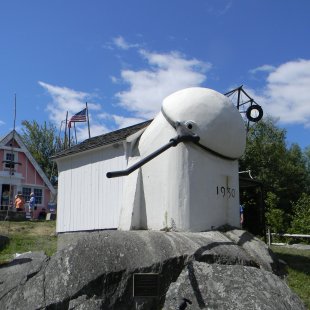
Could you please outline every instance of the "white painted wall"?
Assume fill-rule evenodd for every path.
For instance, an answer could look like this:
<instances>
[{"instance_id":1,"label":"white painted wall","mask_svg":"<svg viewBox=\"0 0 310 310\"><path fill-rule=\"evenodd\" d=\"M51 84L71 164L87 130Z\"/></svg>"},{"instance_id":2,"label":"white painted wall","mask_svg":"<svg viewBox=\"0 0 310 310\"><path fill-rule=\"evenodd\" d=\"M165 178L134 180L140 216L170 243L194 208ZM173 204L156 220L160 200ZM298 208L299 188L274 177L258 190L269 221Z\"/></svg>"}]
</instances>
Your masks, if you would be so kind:
<instances>
[{"instance_id":1,"label":"white painted wall","mask_svg":"<svg viewBox=\"0 0 310 310\"><path fill-rule=\"evenodd\" d=\"M118 147L112 146L98 149L62 158L57 159L59 174L58 187L57 232L92 230L114 228L118 227L121 206L124 178L107 179L105 174L109 171L120 170L126 168L126 163L123 146L119 145Z\"/></svg>"},{"instance_id":2,"label":"white painted wall","mask_svg":"<svg viewBox=\"0 0 310 310\"><path fill-rule=\"evenodd\" d=\"M142 167L140 172L136 172L126 179L125 197L120 222L120 229L126 230L139 228L139 221L141 221L140 228L144 228L158 230L168 228L184 231L198 231L209 230L227 224L238 227L240 222L239 205L238 160L227 160L210 153L189 142L185 142L168 150ZM190 88L170 95L163 101L163 110L171 121L191 122L193 126L192 131L200 136L200 143L225 156L237 158L243 154L245 146L245 126L239 112L226 97L212 90L200 88ZM161 112L142 134L139 142L133 152L140 154L140 159L153 152L177 135L176 131L167 120ZM139 160L136 156L134 161Z\"/></svg>"}]
</instances>

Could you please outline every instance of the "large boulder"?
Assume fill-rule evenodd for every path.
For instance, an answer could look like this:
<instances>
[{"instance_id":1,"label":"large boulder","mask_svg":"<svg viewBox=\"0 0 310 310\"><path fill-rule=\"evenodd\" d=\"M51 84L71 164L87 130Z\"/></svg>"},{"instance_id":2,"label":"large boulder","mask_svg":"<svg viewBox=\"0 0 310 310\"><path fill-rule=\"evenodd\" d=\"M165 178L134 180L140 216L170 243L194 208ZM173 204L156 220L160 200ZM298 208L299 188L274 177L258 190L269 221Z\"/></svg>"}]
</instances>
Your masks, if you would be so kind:
<instances>
[{"instance_id":1,"label":"large boulder","mask_svg":"<svg viewBox=\"0 0 310 310\"><path fill-rule=\"evenodd\" d=\"M35 309L39 306L44 305L44 269L46 268L48 261L48 257L42 252L37 252L33 253L26 253L19 256L9 263L1 265L0 274L0 305L0 309ZM29 308L23 306L25 305L29 306Z\"/></svg>"},{"instance_id":2,"label":"large boulder","mask_svg":"<svg viewBox=\"0 0 310 310\"><path fill-rule=\"evenodd\" d=\"M166 300L164 305L164 309L176 310L176 305L187 304L189 309L215 309L236 310L261 309L270 310L305 309L299 298L291 292L288 286L275 275L267 271L252 267L236 265L223 265L213 264L213 265L197 262L190 262L184 269L176 282L172 283L166 295Z\"/></svg>"},{"instance_id":3,"label":"large boulder","mask_svg":"<svg viewBox=\"0 0 310 310\"><path fill-rule=\"evenodd\" d=\"M59 236L59 251L48 260L42 253L20 256L18 261L14 260L8 265L0 269L0 306L4 309L111 309L177 309L182 298L187 298L193 302L190 310L202 306L201 299L210 310L214 308L206 303L211 297L218 298L219 310L224 303L233 305L236 297L234 287L243 290L242 299L250 298L253 302L239 309L267 309L273 296L286 296L286 309L305 309L297 296L293 294L282 280L277 276L278 266L276 259L271 255L266 245L246 232L234 230L225 233L214 231L199 233L189 233L146 231L108 231L62 235ZM154 274L157 280L152 283L152 297L146 297L137 292L139 285L132 280L138 274ZM192 270L196 278L196 286L188 277L188 270ZM245 280L249 285L249 289L244 289L241 282ZM250 297L255 294L255 289L260 290L257 299ZM149 284L145 281L146 289Z\"/></svg>"}]
</instances>

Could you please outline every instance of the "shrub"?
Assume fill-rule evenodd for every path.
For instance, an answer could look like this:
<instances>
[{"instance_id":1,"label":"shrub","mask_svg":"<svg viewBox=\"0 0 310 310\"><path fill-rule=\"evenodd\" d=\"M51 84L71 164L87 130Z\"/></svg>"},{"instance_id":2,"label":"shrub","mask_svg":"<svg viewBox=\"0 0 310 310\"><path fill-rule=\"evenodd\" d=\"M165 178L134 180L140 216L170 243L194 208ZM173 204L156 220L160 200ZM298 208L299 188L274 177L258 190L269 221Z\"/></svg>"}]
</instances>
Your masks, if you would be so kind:
<instances>
[{"instance_id":1,"label":"shrub","mask_svg":"<svg viewBox=\"0 0 310 310\"><path fill-rule=\"evenodd\" d=\"M267 196L265 201L266 203L267 209L266 216L266 220L267 226L269 226L271 230L271 232L280 233L281 233L285 232L287 225L286 223L287 221L285 213L283 210L278 208L279 200L279 198L273 193L268 191Z\"/></svg>"},{"instance_id":2,"label":"shrub","mask_svg":"<svg viewBox=\"0 0 310 310\"><path fill-rule=\"evenodd\" d=\"M293 203L293 215L291 224L290 233L299 234L309 234L310 236L310 195L304 193L299 199L296 203Z\"/></svg>"}]
</instances>

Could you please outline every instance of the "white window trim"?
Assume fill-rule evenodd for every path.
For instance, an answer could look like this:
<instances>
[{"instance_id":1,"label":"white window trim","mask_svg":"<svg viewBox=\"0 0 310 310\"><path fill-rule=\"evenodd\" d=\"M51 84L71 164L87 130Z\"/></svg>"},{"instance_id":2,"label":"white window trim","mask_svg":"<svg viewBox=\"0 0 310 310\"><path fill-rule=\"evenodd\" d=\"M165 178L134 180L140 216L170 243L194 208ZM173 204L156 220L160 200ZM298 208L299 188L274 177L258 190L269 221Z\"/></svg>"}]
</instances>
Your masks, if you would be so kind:
<instances>
[{"instance_id":1,"label":"white window trim","mask_svg":"<svg viewBox=\"0 0 310 310\"><path fill-rule=\"evenodd\" d=\"M12 154L13 152L14 158L14 162L18 162L18 152L12 151L14 152L10 151L4 150L4 156L3 160L6 161L7 159L7 154ZM10 170L10 168L5 166L7 165L6 164L8 163L4 162L3 163L3 169L6 170ZM18 170L16 168L17 164L14 164L13 172L14 171Z\"/></svg>"},{"instance_id":2,"label":"white window trim","mask_svg":"<svg viewBox=\"0 0 310 310\"><path fill-rule=\"evenodd\" d=\"M21 187L21 192L23 192L23 188L29 188L32 190L29 192L34 192L34 189L40 189L42 191L42 195L41 198L42 202L41 203L37 203L36 201L36 205L41 206L44 204L44 190L45 188L43 187L30 185L24 184Z\"/></svg>"}]
</instances>

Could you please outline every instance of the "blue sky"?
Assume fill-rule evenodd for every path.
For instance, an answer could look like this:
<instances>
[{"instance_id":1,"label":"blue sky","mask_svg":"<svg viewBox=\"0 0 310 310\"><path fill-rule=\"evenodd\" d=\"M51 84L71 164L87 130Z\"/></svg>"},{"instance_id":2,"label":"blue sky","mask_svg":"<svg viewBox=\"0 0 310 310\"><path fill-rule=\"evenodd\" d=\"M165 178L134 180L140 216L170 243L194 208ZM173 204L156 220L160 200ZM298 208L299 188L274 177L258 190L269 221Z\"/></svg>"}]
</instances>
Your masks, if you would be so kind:
<instances>
[{"instance_id":1,"label":"blue sky","mask_svg":"<svg viewBox=\"0 0 310 310\"><path fill-rule=\"evenodd\" d=\"M0 137L12 129L14 110L14 95L17 95L17 130L21 128L21 120L51 121L59 128L68 111L69 117L83 109L88 101L92 136L97 135L151 118L159 111L162 99L174 91L191 86L208 87L224 93L241 84L264 109L265 114L279 118L278 124L287 130L287 143L298 143L302 148L310 145L309 135L310 131L310 0L302 0L126 0L54 0L0 1ZM81 122L77 127L79 141L87 138L87 127Z\"/></svg>"}]
</instances>

